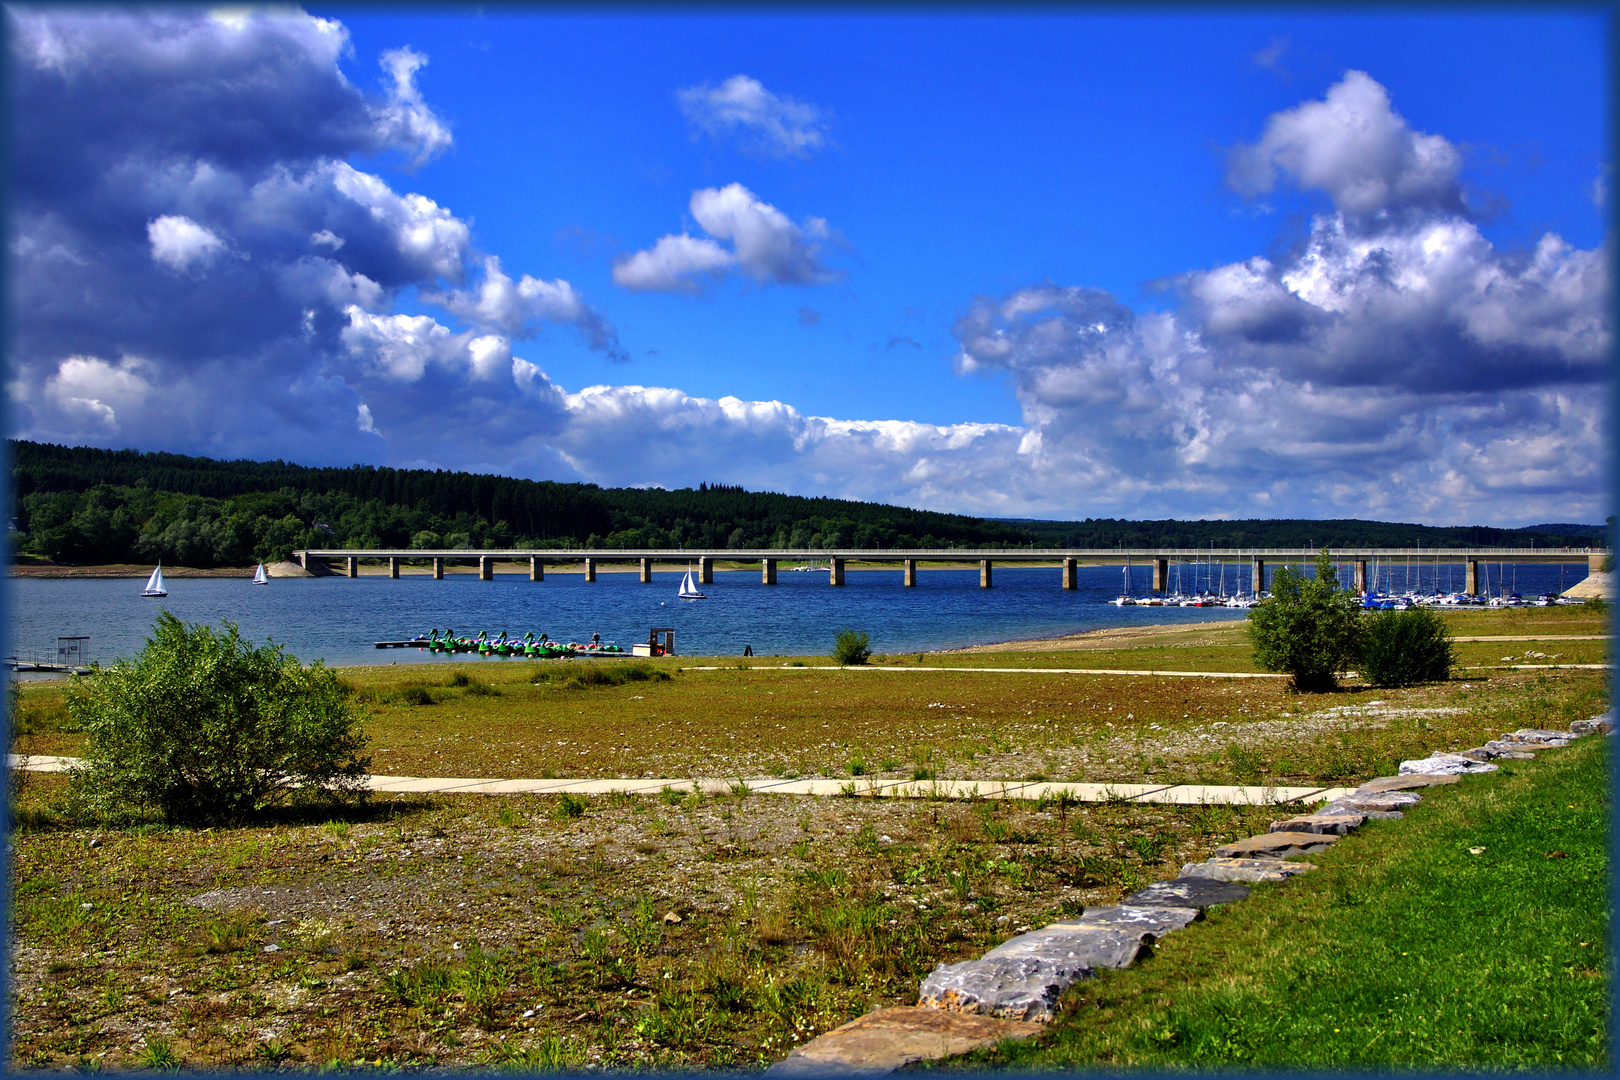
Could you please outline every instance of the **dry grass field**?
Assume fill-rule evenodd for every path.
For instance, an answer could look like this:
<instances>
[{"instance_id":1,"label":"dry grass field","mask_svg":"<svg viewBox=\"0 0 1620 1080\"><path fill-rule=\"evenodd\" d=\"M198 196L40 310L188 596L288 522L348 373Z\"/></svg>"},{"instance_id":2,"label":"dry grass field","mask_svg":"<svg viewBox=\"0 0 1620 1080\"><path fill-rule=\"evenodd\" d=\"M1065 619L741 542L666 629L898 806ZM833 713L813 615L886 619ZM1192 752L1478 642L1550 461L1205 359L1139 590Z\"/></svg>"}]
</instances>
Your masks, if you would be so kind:
<instances>
[{"instance_id":1,"label":"dry grass field","mask_svg":"<svg viewBox=\"0 0 1620 1080\"><path fill-rule=\"evenodd\" d=\"M676 788L648 796L387 796L334 821L278 816L239 829L175 830L154 822L90 825L66 816L62 778L31 773L21 786L15 847L13 1066L373 1066L761 1065L875 1005L908 1002L933 964L974 955L1022 929L1120 896L1276 816L1263 808L774 796L736 785L719 797ZM1238 626L1088 640L1070 650L885 657L870 670L827 670L821 657L753 664L674 657L621 682L582 662L368 667L343 672L366 711L373 773L486 777L715 777L810 776L1305 784L1341 783L1391 771L1400 758L1471 745L1520 726L1562 727L1605 706L1606 673L1579 669L1517 670L1511 664L1607 660L1607 642L1549 640L1606 631L1602 617L1576 609L1458 614L1456 633L1531 635L1539 640L1458 645L1468 667L1448 684L1299 697L1278 680L963 671L962 666L1252 671ZM74 754L82 744L55 684L30 684L20 698L16 752Z\"/></svg>"}]
</instances>

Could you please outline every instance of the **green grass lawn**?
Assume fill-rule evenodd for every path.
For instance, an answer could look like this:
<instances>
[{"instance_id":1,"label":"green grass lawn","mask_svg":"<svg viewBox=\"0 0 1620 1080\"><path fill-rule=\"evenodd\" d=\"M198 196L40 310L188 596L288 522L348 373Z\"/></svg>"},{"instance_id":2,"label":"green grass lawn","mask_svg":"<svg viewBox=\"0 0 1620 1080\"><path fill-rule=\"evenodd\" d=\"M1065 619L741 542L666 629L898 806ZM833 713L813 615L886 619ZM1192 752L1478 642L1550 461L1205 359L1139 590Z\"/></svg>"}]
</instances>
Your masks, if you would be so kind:
<instances>
[{"instance_id":1,"label":"green grass lawn","mask_svg":"<svg viewBox=\"0 0 1620 1080\"><path fill-rule=\"evenodd\" d=\"M1074 988L1052 1030L1035 1044L1007 1045L977 1064L1027 1068L1283 1066L1313 1068L1471 1067L1599 1069L1613 1067L1609 1033L1609 740L1592 737L1434 793L1402 821L1374 823L1314 860L1320 869L1281 885L1259 886L1249 901L1217 909L1208 920L1161 941L1156 956L1130 970L1111 972Z\"/></svg>"}]
</instances>

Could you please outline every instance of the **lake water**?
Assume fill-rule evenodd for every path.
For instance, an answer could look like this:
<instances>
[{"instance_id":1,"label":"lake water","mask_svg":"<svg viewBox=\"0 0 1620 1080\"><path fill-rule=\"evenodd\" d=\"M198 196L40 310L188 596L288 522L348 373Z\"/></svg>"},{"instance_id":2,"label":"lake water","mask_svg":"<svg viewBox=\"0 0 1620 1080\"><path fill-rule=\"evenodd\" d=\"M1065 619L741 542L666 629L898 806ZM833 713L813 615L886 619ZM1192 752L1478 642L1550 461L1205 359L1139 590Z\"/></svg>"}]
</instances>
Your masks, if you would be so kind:
<instances>
[{"instance_id":1,"label":"lake water","mask_svg":"<svg viewBox=\"0 0 1620 1080\"><path fill-rule=\"evenodd\" d=\"M521 636L529 630L565 640L587 640L594 631L628 649L654 626L674 628L679 655L739 655L748 644L757 655L826 655L841 627L868 631L875 653L903 653L1066 634L1106 627L1242 619L1243 612L1218 608L1117 608L1105 602L1118 594L1123 579L1119 567L1080 567L1077 590L1060 589L1060 569L996 566L993 589L979 589L977 569L920 571L918 586L905 589L901 569L848 571L845 587L833 588L824 573L779 572L778 586L763 586L758 571L717 571L706 601L680 601L675 596L684 567L655 571L653 583L643 585L635 573L601 573L593 584L577 573L554 573L535 583L524 574L498 574L488 583L473 575L286 579L259 588L242 579L169 578L163 600L141 599L142 580L9 579L7 654L54 660L57 636L89 636L85 659L106 663L139 651L160 609L189 623L234 621L257 644L270 637L300 659L338 665L446 661L422 649L375 649L374 641L406 639L434 628ZM1508 583L1527 596L1572 585L1586 576L1585 562L1564 568L1554 565L1507 566ZM1146 592L1151 568L1138 565L1132 573L1134 593ZM1454 569L1454 587L1462 586L1461 565L1440 568L1440 585ZM1434 584L1435 566L1425 568L1425 588ZM1393 585L1405 588L1399 567ZM455 662L479 658L460 653Z\"/></svg>"}]
</instances>

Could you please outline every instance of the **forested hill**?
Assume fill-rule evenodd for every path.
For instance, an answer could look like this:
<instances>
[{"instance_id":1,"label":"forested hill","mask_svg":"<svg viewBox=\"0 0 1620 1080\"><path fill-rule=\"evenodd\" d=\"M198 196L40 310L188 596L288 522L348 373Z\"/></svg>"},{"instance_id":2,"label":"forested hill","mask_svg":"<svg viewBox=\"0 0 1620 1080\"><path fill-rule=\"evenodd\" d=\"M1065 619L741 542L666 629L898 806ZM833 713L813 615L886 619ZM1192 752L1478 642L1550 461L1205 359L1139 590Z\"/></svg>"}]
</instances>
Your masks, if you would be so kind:
<instances>
[{"instance_id":1,"label":"forested hill","mask_svg":"<svg viewBox=\"0 0 1620 1080\"><path fill-rule=\"evenodd\" d=\"M304 547L533 548L727 548L1066 547L1260 547L1320 545L1578 546L1603 545L1602 529L1564 534L1538 529L1445 528L1360 521L1001 521L845 500L782 495L707 483L696 489L614 489L468 473L371 467L314 468L285 463L238 461L11 441L14 549L66 562L156 562L190 566L235 565L282 558Z\"/></svg>"}]
</instances>

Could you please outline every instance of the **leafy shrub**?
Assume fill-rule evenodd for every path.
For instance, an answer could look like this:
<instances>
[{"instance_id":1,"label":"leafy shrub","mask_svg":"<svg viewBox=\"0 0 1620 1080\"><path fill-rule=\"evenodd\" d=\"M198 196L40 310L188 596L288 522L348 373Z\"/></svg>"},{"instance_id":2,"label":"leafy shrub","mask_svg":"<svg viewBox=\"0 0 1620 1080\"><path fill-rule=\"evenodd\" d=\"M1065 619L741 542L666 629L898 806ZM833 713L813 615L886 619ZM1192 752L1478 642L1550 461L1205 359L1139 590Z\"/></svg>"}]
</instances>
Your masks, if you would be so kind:
<instances>
[{"instance_id":1,"label":"leafy shrub","mask_svg":"<svg viewBox=\"0 0 1620 1080\"><path fill-rule=\"evenodd\" d=\"M553 809L553 817L558 820L564 820L576 818L583 816L587 807L587 803L583 798L567 793L561 793Z\"/></svg>"},{"instance_id":2,"label":"leafy shrub","mask_svg":"<svg viewBox=\"0 0 1620 1080\"><path fill-rule=\"evenodd\" d=\"M1315 578L1307 578L1285 566L1275 574L1270 597L1249 612L1249 631L1255 662L1264 670L1291 674L1295 690L1302 692L1329 691L1337 686L1336 673L1359 655L1361 604L1352 592L1339 588L1327 548L1318 553Z\"/></svg>"},{"instance_id":3,"label":"leafy shrub","mask_svg":"<svg viewBox=\"0 0 1620 1080\"><path fill-rule=\"evenodd\" d=\"M1448 679L1454 659L1448 630L1439 615L1425 607L1414 607L1407 610L1378 612L1365 620L1360 665L1362 676L1374 685L1389 687L1409 686L1420 682L1441 681Z\"/></svg>"},{"instance_id":4,"label":"leafy shrub","mask_svg":"<svg viewBox=\"0 0 1620 1080\"><path fill-rule=\"evenodd\" d=\"M869 646L870 638L868 632L845 629L837 632L832 656L841 665L861 665L866 663L871 654Z\"/></svg>"},{"instance_id":5,"label":"leafy shrub","mask_svg":"<svg viewBox=\"0 0 1620 1080\"><path fill-rule=\"evenodd\" d=\"M139 655L75 681L67 699L70 712L87 733L83 765L72 774L78 804L99 817L119 816L134 808L157 809L169 824L238 823L264 808L287 800L336 802L363 800L370 758L360 756L366 741L358 726L360 717L333 673L318 663L305 668L272 643L258 649L243 640L233 623L218 632L205 625L186 625L165 611Z\"/></svg>"}]
</instances>

